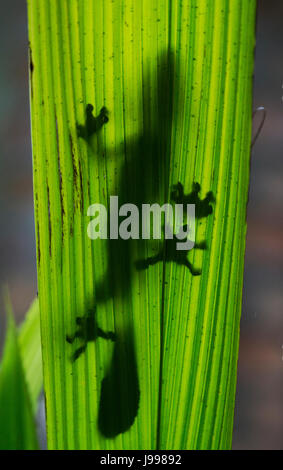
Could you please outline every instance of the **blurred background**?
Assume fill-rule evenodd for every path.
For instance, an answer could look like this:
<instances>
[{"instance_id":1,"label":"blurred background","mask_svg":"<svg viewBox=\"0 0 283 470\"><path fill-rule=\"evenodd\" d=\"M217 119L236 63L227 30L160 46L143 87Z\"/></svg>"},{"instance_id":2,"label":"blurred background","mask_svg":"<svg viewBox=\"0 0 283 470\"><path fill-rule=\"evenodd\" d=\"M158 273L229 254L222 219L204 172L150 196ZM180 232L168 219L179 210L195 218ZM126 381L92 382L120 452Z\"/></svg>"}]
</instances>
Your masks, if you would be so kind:
<instances>
[{"instance_id":1,"label":"blurred background","mask_svg":"<svg viewBox=\"0 0 283 470\"><path fill-rule=\"evenodd\" d=\"M254 91L254 109L263 105L267 111L267 118L263 129L253 149L248 224L241 332L233 449L283 449L283 101L283 63L282 58L283 42L283 4L277 0L258 0L257 40ZM0 210L1 216L0 239L0 286L8 284L17 321L21 321L37 290L32 188L32 169L29 110L28 62L26 3L22 0L0 3L0 44L1 56L0 91ZM0 345L3 341L4 331L4 313L2 299L0 303ZM260 119L255 119L257 126Z\"/></svg>"}]
</instances>

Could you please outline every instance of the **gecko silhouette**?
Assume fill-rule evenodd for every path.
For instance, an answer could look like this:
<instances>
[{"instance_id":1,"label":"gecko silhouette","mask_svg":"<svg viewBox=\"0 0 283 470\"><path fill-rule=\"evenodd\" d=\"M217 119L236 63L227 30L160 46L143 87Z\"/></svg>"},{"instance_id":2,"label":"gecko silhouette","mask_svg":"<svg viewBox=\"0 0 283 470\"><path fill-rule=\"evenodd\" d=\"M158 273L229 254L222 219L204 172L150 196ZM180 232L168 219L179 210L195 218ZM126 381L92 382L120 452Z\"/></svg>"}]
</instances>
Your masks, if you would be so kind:
<instances>
[{"instance_id":1,"label":"gecko silhouette","mask_svg":"<svg viewBox=\"0 0 283 470\"><path fill-rule=\"evenodd\" d=\"M149 69L145 67L143 73L143 87L140 91L144 113L140 132L132 136L126 136L123 148L125 153L121 156L124 160L119 175L116 194L119 198L119 206L130 202L140 209L144 203L149 203L166 200L168 196L165 188L169 187L170 140L172 131L172 105L173 87L172 83L173 67L172 55L170 51L165 51L158 63L157 81L153 84ZM137 366L133 328L130 315L128 315L129 321L123 320L123 326L116 323L116 337L111 364L102 381L99 408L98 428L104 436L113 438L131 427L138 413L140 396L139 377ZM95 292L96 303L103 303L111 299L123 306L125 320L129 308L133 277L136 272L134 261L137 253L143 255L147 252L148 240L124 240L119 237L118 239L108 239L108 259L106 271L100 282L96 283ZM106 149L106 157L111 154L111 149ZM148 104L153 101L155 105L148 108Z\"/></svg>"},{"instance_id":2,"label":"gecko silhouette","mask_svg":"<svg viewBox=\"0 0 283 470\"><path fill-rule=\"evenodd\" d=\"M153 85L150 71L143 70L143 89L140 90L144 113L143 118L143 126L140 133L132 138L127 137L124 143L125 157L119 176L116 195L118 195L120 205L130 202L140 208L142 204L168 200L168 194L170 167L170 156L172 125L173 88L179 87L178 77L174 76L172 52L165 52L158 64L157 82ZM96 340L100 337L114 342L112 361L102 381L99 408L98 428L104 436L113 438L131 427L138 413L140 390L133 331L130 323L124 322L124 328L116 324L115 333L103 332L97 325L93 312L85 322L77 316L78 331L72 336L67 336L66 340L71 344L77 337L84 342L74 353L73 360L77 359L85 350L88 342ZM167 257L167 261L172 261L188 267L193 275L201 274L187 261L187 253L176 250L176 236L167 247L164 241L163 248L157 255L135 264L136 253L143 257L148 250L148 240L124 240L120 238L107 241L107 249L108 259L106 271L102 279L95 286L95 301L101 304L113 298L124 306L126 318L131 293L132 277L137 269L145 269ZM78 136L88 141L109 120L107 109L103 107L98 116L93 117L93 106L89 104L86 109L86 121L84 126L77 125ZM172 194L176 204L189 196L184 194L183 186L178 182ZM208 192L208 198L201 202L199 214L209 214L213 211L208 207L210 197ZM195 186L190 199L198 201L200 188ZM195 248L206 249L206 242L201 242ZM156 104L149 109L147 104L152 102ZM106 156L110 154L110 150L106 148Z\"/></svg>"}]
</instances>

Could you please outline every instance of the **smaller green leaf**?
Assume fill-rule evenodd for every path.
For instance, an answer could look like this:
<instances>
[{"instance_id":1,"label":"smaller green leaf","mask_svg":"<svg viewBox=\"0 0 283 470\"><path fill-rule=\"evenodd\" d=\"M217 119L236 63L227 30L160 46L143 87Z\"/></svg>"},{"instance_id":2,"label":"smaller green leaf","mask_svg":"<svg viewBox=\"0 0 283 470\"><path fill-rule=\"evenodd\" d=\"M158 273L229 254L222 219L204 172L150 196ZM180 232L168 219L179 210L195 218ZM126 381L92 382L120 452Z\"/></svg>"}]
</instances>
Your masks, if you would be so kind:
<instances>
[{"instance_id":1,"label":"smaller green leaf","mask_svg":"<svg viewBox=\"0 0 283 470\"><path fill-rule=\"evenodd\" d=\"M7 326L7 330L3 356L0 368L0 450L32 450L38 448L35 423L33 415L31 402L27 385L25 379L24 369L21 356L21 351L19 346L18 335L13 317L11 305L7 295L6 296Z\"/></svg>"},{"instance_id":2,"label":"smaller green leaf","mask_svg":"<svg viewBox=\"0 0 283 470\"><path fill-rule=\"evenodd\" d=\"M30 398L34 414L37 410L38 398L43 386L42 360L41 351L40 326L39 307L38 299L35 299L31 305L27 313L24 321L17 331L19 331L18 338L19 344L25 376L25 378L29 391Z\"/></svg>"}]
</instances>

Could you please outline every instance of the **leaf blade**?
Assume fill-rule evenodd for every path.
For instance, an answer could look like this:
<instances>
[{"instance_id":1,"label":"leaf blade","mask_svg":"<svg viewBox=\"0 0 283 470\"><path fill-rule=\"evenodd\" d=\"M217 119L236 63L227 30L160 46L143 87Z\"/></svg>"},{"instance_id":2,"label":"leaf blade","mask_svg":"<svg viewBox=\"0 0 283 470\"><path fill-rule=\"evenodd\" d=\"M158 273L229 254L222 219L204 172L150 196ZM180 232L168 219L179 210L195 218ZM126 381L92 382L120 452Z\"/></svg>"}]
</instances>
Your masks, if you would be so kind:
<instances>
[{"instance_id":1,"label":"leaf blade","mask_svg":"<svg viewBox=\"0 0 283 470\"><path fill-rule=\"evenodd\" d=\"M3 450L34 450L38 448L35 423L27 385L25 379L15 323L14 322L11 307L9 302L6 298L7 320L7 331L0 371L0 448Z\"/></svg>"}]
</instances>

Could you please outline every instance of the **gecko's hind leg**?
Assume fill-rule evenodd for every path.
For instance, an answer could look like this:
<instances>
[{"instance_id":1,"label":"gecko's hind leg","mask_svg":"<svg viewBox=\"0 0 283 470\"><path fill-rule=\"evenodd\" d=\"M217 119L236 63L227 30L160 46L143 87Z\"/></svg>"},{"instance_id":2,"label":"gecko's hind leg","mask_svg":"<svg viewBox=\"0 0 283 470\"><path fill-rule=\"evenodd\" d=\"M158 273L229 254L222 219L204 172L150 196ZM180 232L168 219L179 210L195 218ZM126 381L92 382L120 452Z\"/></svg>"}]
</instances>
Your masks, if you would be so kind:
<instances>
[{"instance_id":1,"label":"gecko's hind leg","mask_svg":"<svg viewBox=\"0 0 283 470\"><path fill-rule=\"evenodd\" d=\"M138 271L144 270L148 268L149 266L148 260L146 259L142 260L141 258L141 260L137 260L135 263L135 266Z\"/></svg>"},{"instance_id":2,"label":"gecko's hind leg","mask_svg":"<svg viewBox=\"0 0 283 470\"><path fill-rule=\"evenodd\" d=\"M97 331L97 336L107 340L116 341L116 337L115 333L111 332L105 332L100 328L98 326Z\"/></svg>"},{"instance_id":3,"label":"gecko's hind leg","mask_svg":"<svg viewBox=\"0 0 283 470\"><path fill-rule=\"evenodd\" d=\"M75 340L77 337L77 332L73 335L66 335L66 341L70 344L72 344Z\"/></svg>"},{"instance_id":4,"label":"gecko's hind leg","mask_svg":"<svg viewBox=\"0 0 283 470\"><path fill-rule=\"evenodd\" d=\"M163 261L164 256L163 251L161 252L156 255L152 257L148 258L148 261L149 265L154 265L161 261Z\"/></svg>"},{"instance_id":5,"label":"gecko's hind leg","mask_svg":"<svg viewBox=\"0 0 283 470\"><path fill-rule=\"evenodd\" d=\"M206 241L201 241L203 242L195 243L194 248L195 249L205 250L207 249L207 245Z\"/></svg>"},{"instance_id":6,"label":"gecko's hind leg","mask_svg":"<svg viewBox=\"0 0 283 470\"><path fill-rule=\"evenodd\" d=\"M150 265L154 265L163 260L163 253L158 253L156 256L150 257L144 260L139 260L135 262L136 269L138 270L142 270L147 269Z\"/></svg>"},{"instance_id":7,"label":"gecko's hind leg","mask_svg":"<svg viewBox=\"0 0 283 470\"><path fill-rule=\"evenodd\" d=\"M75 341L76 338L81 338L82 336L82 332L79 328L73 335L66 335L66 341L71 344ZM78 322L77 324L79 324Z\"/></svg>"},{"instance_id":8,"label":"gecko's hind leg","mask_svg":"<svg viewBox=\"0 0 283 470\"><path fill-rule=\"evenodd\" d=\"M82 346L77 349L73 354L71 358L72 362L74 362L79 358L81 354L85 352L86 348L86 344Z\"/></svg>"}]
</instances>

